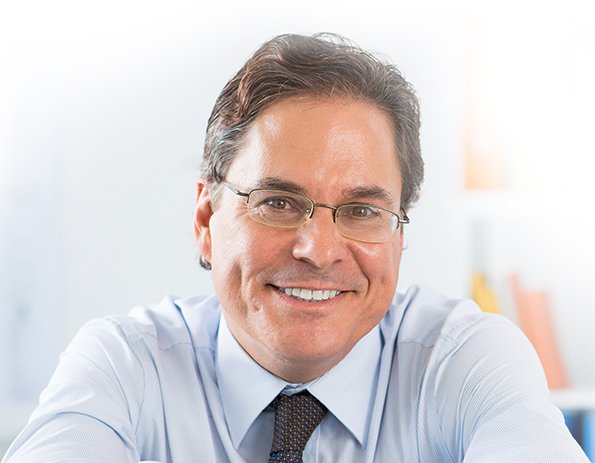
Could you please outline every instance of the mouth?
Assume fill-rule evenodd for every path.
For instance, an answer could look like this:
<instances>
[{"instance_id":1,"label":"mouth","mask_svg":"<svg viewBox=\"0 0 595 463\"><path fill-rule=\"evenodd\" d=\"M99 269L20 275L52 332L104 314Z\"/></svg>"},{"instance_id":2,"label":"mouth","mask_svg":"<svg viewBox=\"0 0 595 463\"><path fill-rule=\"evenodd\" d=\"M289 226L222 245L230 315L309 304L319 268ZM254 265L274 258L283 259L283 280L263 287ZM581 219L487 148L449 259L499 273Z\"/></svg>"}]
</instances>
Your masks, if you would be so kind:
<instances>
[{"instance_id":1,"label":"mouth","mask_svg":"<svg viewBox=\"0 0 595 463\"><path fill-rule=\"evenodd\" d=\"M277 287L278 290L289 296L302 301L311 302L315 302L326 301L334 298L343 292L342 291L333 289L315 290L303 288L287 288Z\"/></svg>"}]
</instances>

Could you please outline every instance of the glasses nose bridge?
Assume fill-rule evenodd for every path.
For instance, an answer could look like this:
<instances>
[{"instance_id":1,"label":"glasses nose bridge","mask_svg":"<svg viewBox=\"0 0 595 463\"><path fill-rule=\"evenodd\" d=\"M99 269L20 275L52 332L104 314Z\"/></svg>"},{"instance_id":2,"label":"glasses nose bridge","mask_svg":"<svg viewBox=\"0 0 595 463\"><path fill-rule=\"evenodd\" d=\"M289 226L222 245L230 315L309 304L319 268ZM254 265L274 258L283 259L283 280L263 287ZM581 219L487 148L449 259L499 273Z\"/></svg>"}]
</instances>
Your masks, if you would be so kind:
<instances>
[{"instance_id":1,"label":"glasses nose bridge","mask_svg":"<svg viewBox=\"0 0 595 463\"><path fill-rule=\"evenodd\" d=\"M332 210L332 214L333 222L336 223L336 214L338 207L336 206L331 205L323 203L318 203L312 202L312 206L308 219L311 219L313 216L316 208L320 207L330 209Z\"/></svg>"}]
</instances>

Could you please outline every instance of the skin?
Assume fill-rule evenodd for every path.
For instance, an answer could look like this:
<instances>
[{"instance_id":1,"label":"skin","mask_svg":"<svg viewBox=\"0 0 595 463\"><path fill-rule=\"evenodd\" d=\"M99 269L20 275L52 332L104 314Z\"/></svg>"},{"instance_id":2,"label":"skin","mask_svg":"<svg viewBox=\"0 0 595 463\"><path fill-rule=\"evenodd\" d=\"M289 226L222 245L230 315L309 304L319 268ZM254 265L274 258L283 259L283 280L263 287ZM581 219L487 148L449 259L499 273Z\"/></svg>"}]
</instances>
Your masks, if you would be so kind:
<instances>
[{"instance_id":1,"label":"skin","mask_svg":"<svg viewBox=\"0 0 595 463\"><path fill-rule=\"evenodd\" d=\"M208 185L199 181L195 223L195 234L200 254L212 263L212 278L230 331L248 354L265 369L286 381L298 383L310 381L324 374L344 358L358 341L379 323L389 308L397 283L403 236L398 230L389 242L370 244L345 238L337 232L329 209L317 208L311 220L297 229L276 228L258 223L246 215L245 200L225 188L219 191L215 209ZM264 179L289 182L317 202L336 205L352 201L365 201L398 211L400 202L401 180L393 132L387 115L373 104L342 98L318 99L303 97L275 103L260 114L248 130L237 156L230 167L226 180L242 191L247 192L262 185ZM338 296L326 301L308 302L283 294L278 287L342 290Z\"/></svg>"}]
</instances>

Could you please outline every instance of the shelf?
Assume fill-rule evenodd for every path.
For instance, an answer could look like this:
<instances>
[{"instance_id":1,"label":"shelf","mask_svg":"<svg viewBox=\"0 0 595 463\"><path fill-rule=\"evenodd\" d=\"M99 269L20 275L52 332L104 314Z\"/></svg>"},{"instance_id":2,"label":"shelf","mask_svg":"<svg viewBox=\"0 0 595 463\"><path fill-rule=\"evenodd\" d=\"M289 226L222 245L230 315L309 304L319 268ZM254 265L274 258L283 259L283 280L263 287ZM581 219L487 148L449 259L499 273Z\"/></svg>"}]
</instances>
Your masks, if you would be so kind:
<instances>
[{"instance_id":1,"label":"shelf","mask_svg":"<svg viewBox=\"0 0 595 463\"><path fill-rule=\"evenodd\" d=\"M461 193L460 204L464 209L467 216L473 219L510 220L532 220L543 221L545 217L551 217L555 210L561 210L560 199L548 192L530 191L513 191L506 190L502 191L465 191Z\"/></svg>"},{"instance_id":2,"label":"shelf","mask_svg":"<svg viewBox=\"0 0 595 463\"><path fill-rule=\"evenodd\" d=\"M552 390L551 395L552 401L561 409L565 411L578 410L591 411L595 411L595 389L561 389L557 390Z\"/></svg>"}]
</instances>

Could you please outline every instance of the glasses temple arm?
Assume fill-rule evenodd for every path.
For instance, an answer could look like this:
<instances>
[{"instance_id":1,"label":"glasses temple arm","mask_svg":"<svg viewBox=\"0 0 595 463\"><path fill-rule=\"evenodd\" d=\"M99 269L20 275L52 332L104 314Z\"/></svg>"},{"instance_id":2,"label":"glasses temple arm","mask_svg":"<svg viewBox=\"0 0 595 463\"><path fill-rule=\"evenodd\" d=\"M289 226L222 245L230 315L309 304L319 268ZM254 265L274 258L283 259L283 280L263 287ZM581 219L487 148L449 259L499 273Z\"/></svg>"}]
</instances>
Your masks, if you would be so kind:
<instances>
[{"instance_id":1,"label":"glasses temple arm","mask_svg":"<svg viewBox=\"0 0 595 463\"><path fill-rule=\"evenodd\" d=\"M401 213L403 217L399 217L399 223L405 224L409 224L410 222L410 220L406 213L403 209L401 209Z\"/></svg>"}]
</instances>

